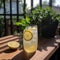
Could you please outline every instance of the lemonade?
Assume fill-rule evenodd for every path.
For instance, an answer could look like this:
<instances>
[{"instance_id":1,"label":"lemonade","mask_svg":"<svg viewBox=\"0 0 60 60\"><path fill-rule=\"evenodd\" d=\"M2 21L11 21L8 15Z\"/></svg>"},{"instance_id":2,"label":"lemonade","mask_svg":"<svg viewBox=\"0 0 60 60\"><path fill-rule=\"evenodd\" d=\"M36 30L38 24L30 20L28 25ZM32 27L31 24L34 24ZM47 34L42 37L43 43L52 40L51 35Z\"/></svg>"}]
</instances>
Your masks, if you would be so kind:
<instances>
[{"instance_id":1,"label":"lemonade","mask_svg":"<svg viewBox=\"0 0 60 60\"><path fill-rule=\"evenodd\" d=\"M38 39L37 26L31 26L27 27L24 31L23 36L23 44L25 52L30 53L32 53L36 51L37 50L38 40Z\"/></svg>"},{"instance_id":2,"label":"lemonade","mask_svg":"<svg viewBox=\"0 0 60 60\"><path fill-rule=\"evenodd\" d=\"M31 45L30 46L28 45L24 45L24 50L28 53L32 53L36 51L37 47L37 45L35 44Z\"/></svg>"}]
</instances>

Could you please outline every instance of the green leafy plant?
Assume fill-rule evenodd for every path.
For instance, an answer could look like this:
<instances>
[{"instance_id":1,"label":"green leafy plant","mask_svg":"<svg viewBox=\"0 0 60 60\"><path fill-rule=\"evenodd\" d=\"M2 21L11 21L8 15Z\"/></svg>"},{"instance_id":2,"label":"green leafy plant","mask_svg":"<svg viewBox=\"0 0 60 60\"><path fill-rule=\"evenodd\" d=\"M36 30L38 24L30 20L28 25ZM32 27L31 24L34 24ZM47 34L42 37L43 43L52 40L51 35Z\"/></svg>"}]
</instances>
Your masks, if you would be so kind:
<instances>
[{"instance_id":1,"label":"green leafy plant","mask_svg":"<svg viewBox=\"0 0 60 60\"><path fill-rule=\"evenodd\" d=\"M29 14L29 16L31 20L31 22L30 20L31 24L37 24L40 23L38 22L42 20L40 20L41 16L40 15L42 10L41 9L40 7L36 7L33 11L32 9L32 13Z\"/></svg>"},{"instance_id":2,"label":"green leafy plant","mask_svg":"<svg viewBox=\"0 0 60 60\"><path fill-rule=\"evenodd\" d=\"M58 20L60 24L60 14L55 14L57 15L54 15L53 19L56 20Z\"/></svg>"},{"instance_id":3,"label":"green leafy plant","mask_svg":"<svg viewBox=\"0 0 60 60\"><path fill-rule=\"evenodd\" d=\"M18 22L17 21L15 25L20 27L20 30L23 31L30 23L30 19L27 15L26 18L19 19L21 20Z\"/></svg>"},{"instance_id":4,"label":"green leafy plant","mask_svg":"<svg viewBox=\"0 0 60 60\"><path fill-rule=\"evenodd\" d=\"M43 25L47 25L52 24L55 20L56 22L56 20L60 22L60 14L56 14L56 12L50 7L44 8L40 8L42 7L38 6L32 10L32 13L28 14L30 18L31 22L30 20L31 24Z\"/></svg>"},{"instance_id":5,"label":"green leafy plant","mask_svg":"<svg viewBox=\"0 0 60 60\"><path fill-rule=\"evenodd\" d=\"M38 6L39 7L33 8L35 9L31 11L33 12L29 14L29 16L31 19L31 24L37 24L38 25L38 29L39 33L42 33L40 34L46 36L50 37L51 35L51 37L55 35L56 29L58 25L58 23L60 20L60 14L56 14L56 13L51 7L43 8L42 8Z\"/></svg>"},{"instance_id":6,"label":"green leafy plant","mask_svg":"<svg viewBox=\"0 0 60 60\"><path fill-rule=\"evenodd\" d=\"M51 20L56 20L52 18L55 16L53 15L56 15L54 10L53 9L49 7L45 8L42 8L38 6L39 7L37 7L32 11L33 12L29 14L29 16L31 19L31 24L40 24L43 20L45 22L49 22L49 24Z\"/></svg>"}]
</instances>

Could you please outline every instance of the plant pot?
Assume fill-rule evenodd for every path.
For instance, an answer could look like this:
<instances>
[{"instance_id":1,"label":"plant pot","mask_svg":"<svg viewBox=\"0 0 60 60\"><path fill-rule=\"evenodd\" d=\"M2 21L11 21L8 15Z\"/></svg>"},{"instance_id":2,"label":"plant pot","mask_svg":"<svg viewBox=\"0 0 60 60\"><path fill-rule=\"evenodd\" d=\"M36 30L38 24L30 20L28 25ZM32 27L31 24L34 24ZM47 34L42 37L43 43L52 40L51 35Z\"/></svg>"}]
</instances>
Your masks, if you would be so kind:
<instances>
[{"instance_id":1,"label":"plant pot","mask_svg":"<svg viewBox=\"0 0 60 60\"><path fill-rule=\"evenodd\" d=\"M55 36L56 34L56 30L58 25L58 21L57 20L55 21L54 22L42 25L41 24L41 29L40 33L42 37L51 38Z\"/></svg>"},{"instance_id":2,"label":"plant pot","mask_svg":"<svg viewBox=\"0 0 60 60\"><path fill-rule=\"evenodd\" d=\"M36 25L38 26L38 37L42 36L41 35L41 25L40 24Z\"/></svg>"}]
</instances>

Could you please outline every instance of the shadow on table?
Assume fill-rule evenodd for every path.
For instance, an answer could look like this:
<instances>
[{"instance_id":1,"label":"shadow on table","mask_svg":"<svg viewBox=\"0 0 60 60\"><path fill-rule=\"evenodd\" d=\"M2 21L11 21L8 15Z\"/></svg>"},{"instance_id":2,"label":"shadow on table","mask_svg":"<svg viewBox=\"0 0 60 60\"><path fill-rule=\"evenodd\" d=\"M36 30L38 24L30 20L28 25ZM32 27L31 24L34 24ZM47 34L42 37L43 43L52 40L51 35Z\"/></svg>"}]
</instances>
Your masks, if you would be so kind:
<instances>
[{"instance_id":1,"label":"shadow on table","mask_svg":"<svg viewBox=\"0 0 60 60\"><path fill-rule=\"evenodd\" d=\"M48 49L46 48L51 47L57 47L56 38L48 38L48 39L40 37L38 41L38 50L41 51L43 50L48 51Z\"/></svg>"},{"instance_id":2,"label":"shadow on table","mask_svg":"<svg viewBox=\"0 0 60 60\"><path fill-rule=\"evenodd\" d=\"M31 54L27 54L23 51L21 52L17 55L12 58L12 60L28 60L33 57L33 56L35 53L35 52Z\"/></svg>"},{"instance_id":3,"label":"shadow on table","mask_svg":"<svg viewBox=\"0 0 60 60\"><path fill-rule=\"evenodd\" d=\"M6 53L11 53L16 51L18 49L6 49L6 50L2 52Z\"/></svg>"},{"instance_id":4,"label":"shadow on table","mask_svg":"<svg viewBox=\"0 0 60 60\"><path fill-rule=\"evenodd\" d=\"M16 51L17 49L14 49L9 48L1 52L7 53L11 53ZM23 48L20 48L22 46L18 46L20 47L18 48L20 50Z\"/></svg>"}]
</instances>

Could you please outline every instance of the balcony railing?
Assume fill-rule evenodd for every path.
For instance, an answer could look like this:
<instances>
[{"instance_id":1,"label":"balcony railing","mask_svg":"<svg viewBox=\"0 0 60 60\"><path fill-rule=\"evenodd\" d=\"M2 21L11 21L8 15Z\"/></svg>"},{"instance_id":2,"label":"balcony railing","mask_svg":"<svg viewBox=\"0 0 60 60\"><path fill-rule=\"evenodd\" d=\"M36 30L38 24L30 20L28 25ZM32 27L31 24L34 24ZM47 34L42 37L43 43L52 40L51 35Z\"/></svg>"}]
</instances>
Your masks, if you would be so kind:
<instances>
[{"instance_id":1,"label":"balcony railing","mask_svg":"<svg viewBox=\"0 0 60 60\"><path fill-rule=\"evenodd\" d=\"M3 13L0 13L0 17L3 16L3 25L4 25L3 30L0 32L0 34L2 34L2 32L4 32L3 35L8 35L8 29L10 30L10 34L13 34L14 31L13 31L13 16L15 16L16 17L16 21L19 21L19 18L21 16L22 17L23 16L25 18L25 14L26 14L25 9L26 8L26 0L23 0L23 5L24 5L24 7L22 7L23 8L23 13L21 13L19 12L20 7L19 7L19 2L20 0L16 0L15 4L16 3L16 8L13 6L12 0L9 0L9 10L7 9L7 6L6 6L6 0L2 0L3 3L3 7L2 8L3 8ZM33 0L31 0L30 4L31 3L31 11L33 9L33 4L34 3ZM7 16L9 17L10 28L7 28L8 22L7 21L8 21ZM42 7L42 0L39 0L39 4ZM49 6L51 6L52 7L52 0L50 0L50 3ZM13 7L15 8L15 12L14 12ZM19 32L19 29L17 28L17 31ZM0 10L2 9L0 8ZM2 22L0 22L2 24ZM27 1L29 1L27 0ZM1 30L1 28L0 29ZM15 13L16 12L16 13ZM0 19L1 20L1 19Z\"/></svg>"}]
</instances>

